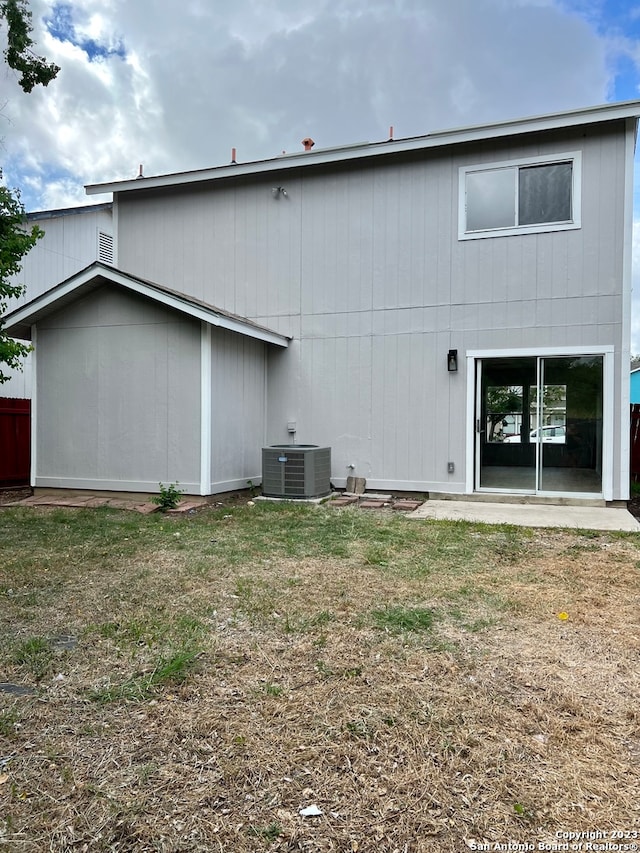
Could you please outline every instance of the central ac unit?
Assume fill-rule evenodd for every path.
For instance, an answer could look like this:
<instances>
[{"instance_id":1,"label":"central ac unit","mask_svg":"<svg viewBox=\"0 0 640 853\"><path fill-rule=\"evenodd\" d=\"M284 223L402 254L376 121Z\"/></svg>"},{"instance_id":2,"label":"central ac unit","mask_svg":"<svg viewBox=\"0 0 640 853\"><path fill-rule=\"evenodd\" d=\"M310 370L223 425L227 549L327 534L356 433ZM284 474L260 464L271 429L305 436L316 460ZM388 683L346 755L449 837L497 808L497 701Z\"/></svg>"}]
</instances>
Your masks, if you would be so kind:
<instances>
[{"instance_id":1,"label":"central ac unit","mask_svg":"<svg viewBox=\"0 0 640 853\"><path fill-rule=\"evenodd\" d=\"M297 499L307 499L327 496L331 491L330 477L331 473L331 448L312 445L276 445L262 449L262 492L264 496Z\"/></svg>"}]
</instances>

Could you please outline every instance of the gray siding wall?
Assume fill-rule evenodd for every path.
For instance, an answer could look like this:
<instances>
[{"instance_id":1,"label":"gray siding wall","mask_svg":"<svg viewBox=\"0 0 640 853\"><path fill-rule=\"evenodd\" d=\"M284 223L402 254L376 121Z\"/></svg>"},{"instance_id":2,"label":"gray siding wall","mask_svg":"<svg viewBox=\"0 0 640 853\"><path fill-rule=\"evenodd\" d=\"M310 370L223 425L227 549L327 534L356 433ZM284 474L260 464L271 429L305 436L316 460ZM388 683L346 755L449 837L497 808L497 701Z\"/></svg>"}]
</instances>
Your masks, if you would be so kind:
<instances>
[{"instance_id":1,"label":"gray siding wall","mask_svg":"<svg viewBox=\"0 0 640 853\"><path fill-rule=\"evenodd\" d=\"M199 492L200 464L200 324L137 296L103 287L38 324L38 349L44 357L37 359L38 396L37 411L36 485L157 492L159 483L179 481L183 490Z\"/></svg>"},{"instance_id":2,"label":"gray siding wall","mask_svg":"<svg viewBox=\"0 0 640 853\"><path fill-rule=\"evenodd\" d=\"M348 168L341 166L155 194L138 191L118 197L119 261L123 269L188 293L295 337L287 353L270 353L266 437L269 444L288 441L287 421L298 421L297 441L332 446L333 477L339 484L352 471L376 487L464 491L466 468L466 379L463 359L468 350L613 345L621 364L625 142L622 124L584 128L426 152ZM582 226L581 230L458 241L458 170L461 166L573 151L582 151ZM458 348L461 371L454 376L446 372L446 352ZM273 198L272 186L284 185L289 197ZM455 474L447 475L447 461L455 462ZM614 434L621 434L618 412Z\"/></svg>"},{"instance_id":3,"label":"gray siding wall","mask_svg":"<svg viewBox=\"0 0 640 853\"><path fill-rule=\"evenodd\" d=\"M36 220L29 224L36 224L45 234L24 258L21 271L11 283L27 286L23 296L8 301L7 311L11 311L40 295L96 260L97 256L97 235L99 230L112 234L112 219L111 210L106 209L95 210L87 209ZM23 371L14 371L9 382L0 385L0 397L31 398L32 360L29 355L25 361Z\"/></svg>"},{"instance_id":4,"label":"gray siding wall","mask_svg":"<svg viewBox=\"0 0 640 853\"><path fill-rule=\"evenodd\" d=\"M256 484L261 480L261 450L266 436L266 419L265 404L266 394L265 345L260 342L226 330L214 329L212 337L212 370L211 397L212 401L211 492L215 493L231 489L246 488L249 480Z\"/></svg>"}]
</instances>

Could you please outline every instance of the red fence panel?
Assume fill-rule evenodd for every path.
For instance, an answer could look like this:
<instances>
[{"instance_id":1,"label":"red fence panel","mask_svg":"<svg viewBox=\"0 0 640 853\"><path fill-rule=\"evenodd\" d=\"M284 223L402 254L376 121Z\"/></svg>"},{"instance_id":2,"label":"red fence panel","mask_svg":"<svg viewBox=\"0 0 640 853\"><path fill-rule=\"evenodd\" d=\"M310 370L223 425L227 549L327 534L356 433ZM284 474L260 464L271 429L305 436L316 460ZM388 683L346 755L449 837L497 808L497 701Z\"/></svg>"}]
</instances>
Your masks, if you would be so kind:
<instances>
[{"instance_id":1,"label":"red fence panel","mask_svg":"<svg viewBox=\"0 0 640 853\"><path fill-rule=\"evenodd\" d=\"M11 486L30 485L30 423L31 401L27 399L0 398L0 486Z\"/></svg>"}]
</instances>

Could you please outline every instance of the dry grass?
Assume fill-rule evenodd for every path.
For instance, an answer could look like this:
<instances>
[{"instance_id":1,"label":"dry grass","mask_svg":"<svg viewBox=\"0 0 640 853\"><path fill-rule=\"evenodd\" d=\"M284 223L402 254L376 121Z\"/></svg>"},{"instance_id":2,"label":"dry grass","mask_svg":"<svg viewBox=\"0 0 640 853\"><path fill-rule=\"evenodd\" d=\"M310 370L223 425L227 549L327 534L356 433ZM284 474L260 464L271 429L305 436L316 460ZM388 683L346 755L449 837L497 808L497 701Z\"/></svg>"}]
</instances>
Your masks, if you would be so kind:
<instances>
[{"instance_id":1,"label":"dry grass","mask_svg":"<svg viewBox=\"0 0 640 853\"><path fill-rule=\"evenodd\" d=\"M463 851L472 842L554 842L556 832L632 830L640 824L640 630L637 613L640 541L634 535L540 532L462 524L420 522L345 508L259 507L206 510L188 519L141 518L117 512L5 511L0 512L0 574L3 680L35 687L33 696L0 695L0 845L18 851ZM60 634L78 637L77 647L62 652L49 641ZM303 818L299 810L314 803L323 814Z\"/></svg>"}]
</instances>

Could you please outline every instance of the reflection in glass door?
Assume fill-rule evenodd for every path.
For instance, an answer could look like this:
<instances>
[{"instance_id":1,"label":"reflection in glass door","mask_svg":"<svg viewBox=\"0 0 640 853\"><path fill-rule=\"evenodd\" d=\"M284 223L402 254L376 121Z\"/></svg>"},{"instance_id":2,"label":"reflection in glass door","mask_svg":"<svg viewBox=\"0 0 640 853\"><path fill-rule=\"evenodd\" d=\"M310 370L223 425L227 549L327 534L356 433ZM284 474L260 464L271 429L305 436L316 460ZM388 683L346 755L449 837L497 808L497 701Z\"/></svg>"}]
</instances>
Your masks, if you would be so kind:
<instances>
[{"instance_id":1,"label":"reflection in glass door","mask_svg":"<svg viewBox=\"0 0 640 853\"><path fill-rule=\"evenodd\" d=\"M485 490L530 493L567 493L600 494L602 490L603 362L603 356L563 356L559 357L499 358L482 359L477 362L476 393L476 487Z\"/></svg>"},{"instance_id":2,"label":"reflection in glass door","mask_svg":"<svg viewBox=\"0 0 640 853\"><path fill-rule=\"evenodd\" d=\"M587 357L562 357L541 359L540 386L544 393L539 415L540 444L539 490L545 492L575 492L593 494L602 492L603 373L603 356Z\"/></svg>"}]
</instances>

